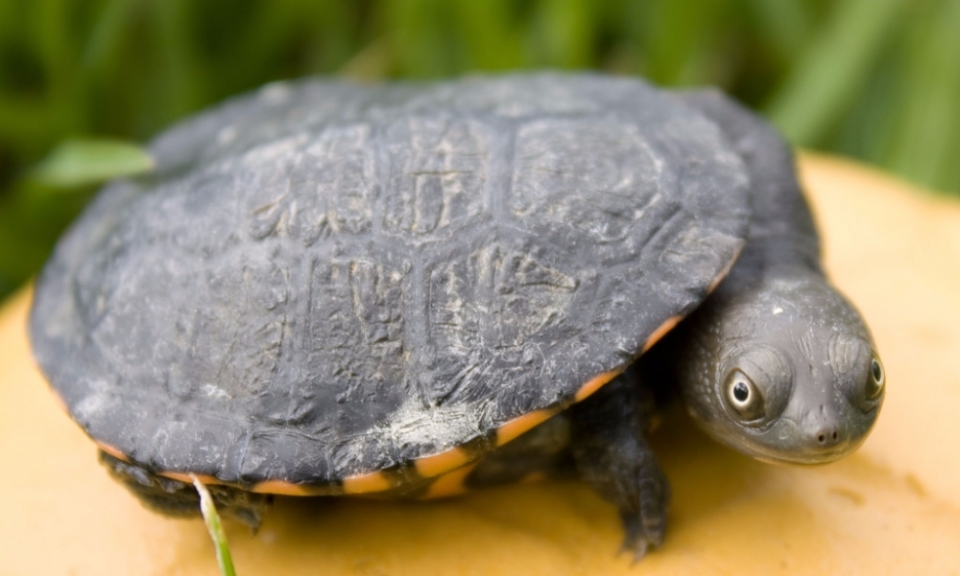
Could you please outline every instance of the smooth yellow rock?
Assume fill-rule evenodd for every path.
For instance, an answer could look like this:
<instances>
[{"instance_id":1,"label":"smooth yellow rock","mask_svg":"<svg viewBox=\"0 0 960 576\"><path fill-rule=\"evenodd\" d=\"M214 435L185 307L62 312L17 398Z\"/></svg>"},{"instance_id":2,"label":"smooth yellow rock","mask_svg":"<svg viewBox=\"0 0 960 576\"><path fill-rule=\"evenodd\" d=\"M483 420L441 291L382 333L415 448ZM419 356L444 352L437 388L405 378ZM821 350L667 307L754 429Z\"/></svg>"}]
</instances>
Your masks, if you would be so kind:
<instances>
[{"instance_id":1,"label":"smooth yellow rock","mask_svg":"<svg viewBox=\"0 0 960 576\"><path fill-rule=\"evenodd\" d=\"M637 565L616 554L621 535L615 511L581 484L573 482L511 486L439 502L415 503L280 498L256 536L236 525L228 528L239 574L356 574L360 575L441 574L614 574L767 573L787 571L793 574L864 573L960 574L960 204L922 194L865 168L835 159L805 156L801 165L825 235L828 270L868 317L888 372L887 400L875 432L858 453L842 462L812 469L761 464L709 442L679 414L658 431L654 439L675 491L666 545ZM93 445L59 408L31 359L23 328L29 296L23 293L5 304L0 319L0 575L115 574L216 575L214 551L201 522L166 519L146 511L97 464Z\"/></svg>"}]
</instances>

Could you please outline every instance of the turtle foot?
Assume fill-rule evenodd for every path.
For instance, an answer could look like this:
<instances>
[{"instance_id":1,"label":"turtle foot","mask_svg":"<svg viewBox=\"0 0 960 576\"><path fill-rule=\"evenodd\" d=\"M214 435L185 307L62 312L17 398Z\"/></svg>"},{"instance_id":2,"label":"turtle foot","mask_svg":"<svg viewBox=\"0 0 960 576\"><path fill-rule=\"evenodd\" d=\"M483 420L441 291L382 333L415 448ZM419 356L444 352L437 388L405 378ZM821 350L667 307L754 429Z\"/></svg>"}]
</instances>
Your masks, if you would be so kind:
<instances>
[{"instance_id":1,"label":"turtle foot","mask_svg":"<svg viewBox=\"0 0 960 576\"><path fill-rule=\"evenodd\" d=\"M621 520L624 531L624 539L619 553L632 553L634 562L641 560L650 549L658 547L662 544L666 528L667 507L669 500L669 484L654 460L651 466L644 467L640 472L636 488L625 492L621 492L620 507Z\"/></svg>"},{"instance_id":2,"label":"turtle foot","mask_svg":"<svg viewBox=\"0 0 960 576\"><path fill-rule=\"evenodd\" d=\"M651 389L638 380L634 371L629 370L585 401L571 408L573 434L571 446L579 475L603 498L616 506L620 514L625 534L621 551L632 551L635 561L641 559L650 549L661 545L664 536L670 492L668 481L643 433L651 427L654 401Z\"/></svg>"}]
</instances>

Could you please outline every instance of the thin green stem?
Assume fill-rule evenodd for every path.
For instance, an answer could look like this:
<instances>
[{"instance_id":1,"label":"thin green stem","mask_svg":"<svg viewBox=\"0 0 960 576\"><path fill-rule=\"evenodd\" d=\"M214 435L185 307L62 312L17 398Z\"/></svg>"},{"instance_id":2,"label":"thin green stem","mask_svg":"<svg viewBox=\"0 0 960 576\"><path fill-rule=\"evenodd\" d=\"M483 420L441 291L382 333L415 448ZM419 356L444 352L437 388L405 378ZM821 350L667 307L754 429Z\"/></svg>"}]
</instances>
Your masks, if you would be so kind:
<instances>
[{"instance_id":1,"label":"thin green stem","mask_svg":"<svg viewBox=\"0 0 960 576\"><path fill-rule=\"evenodd\" d=\"M207 489L195 475L191 474L193 483L199 494L202 514L210 535L215 545L218 564L222 576L236 576L230 551L225 532L223 528L212 497Z\"/></svg>"}]
</instances>

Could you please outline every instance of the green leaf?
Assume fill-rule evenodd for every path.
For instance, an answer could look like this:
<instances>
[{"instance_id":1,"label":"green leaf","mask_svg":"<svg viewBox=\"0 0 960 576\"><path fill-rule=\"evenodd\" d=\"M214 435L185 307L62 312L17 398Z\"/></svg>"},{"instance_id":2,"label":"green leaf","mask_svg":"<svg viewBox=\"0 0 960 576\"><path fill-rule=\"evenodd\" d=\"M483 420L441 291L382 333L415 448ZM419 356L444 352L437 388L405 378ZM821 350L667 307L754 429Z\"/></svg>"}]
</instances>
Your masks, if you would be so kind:
<instances>
[{"instance_id":1,"label":"green leaf","mask_svg":"<svg viewBox=\"0 0 960 576\"><path fill-rule=\"evenodd\" d=\"M207 489L195 475L191 474L193 483L199 494L202 514L209 533L215 545L218 563L222 576L236 576L225 532L223 528L212 497Z\"/></svg>"},{"instance_id":2,"label":"green leaf","mask_svg":"<svg viewBox=\"0 0 960 576\"><path fill-rule=\"evenodd\" d=\"M63 142L31 172L32 179L46 185L63 188L70 188L99 183L118 177L138 175L151 171L154 167L154 160L145 149L135 144L123 141L103 139L76 139Z\"/></svg>"}]
</instances>

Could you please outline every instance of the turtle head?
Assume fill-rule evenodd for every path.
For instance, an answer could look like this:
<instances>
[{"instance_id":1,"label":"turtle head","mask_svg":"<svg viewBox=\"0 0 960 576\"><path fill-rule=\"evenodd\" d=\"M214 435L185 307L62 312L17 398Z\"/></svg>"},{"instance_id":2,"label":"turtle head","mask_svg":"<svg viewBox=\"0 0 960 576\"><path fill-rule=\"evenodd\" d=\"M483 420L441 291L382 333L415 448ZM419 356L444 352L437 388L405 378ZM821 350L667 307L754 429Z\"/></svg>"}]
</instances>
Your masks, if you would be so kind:
<instances>
[{"instance_id":1,"label":"turtle head","mask_svg":"<svg viewBox=\"0 0 960 576\"><path fill-rule=\"evenodd\" d=\"M698 423L717 440L761 460L803 464L827 463L848 455L862 443L875 422L883 401L886 375L868 331L855 308L819 277L765 280L728 298L718 293L693 320L697 325L693 339L683 348L679 375L687 408Z\"/></svg>"}]
</instances>

